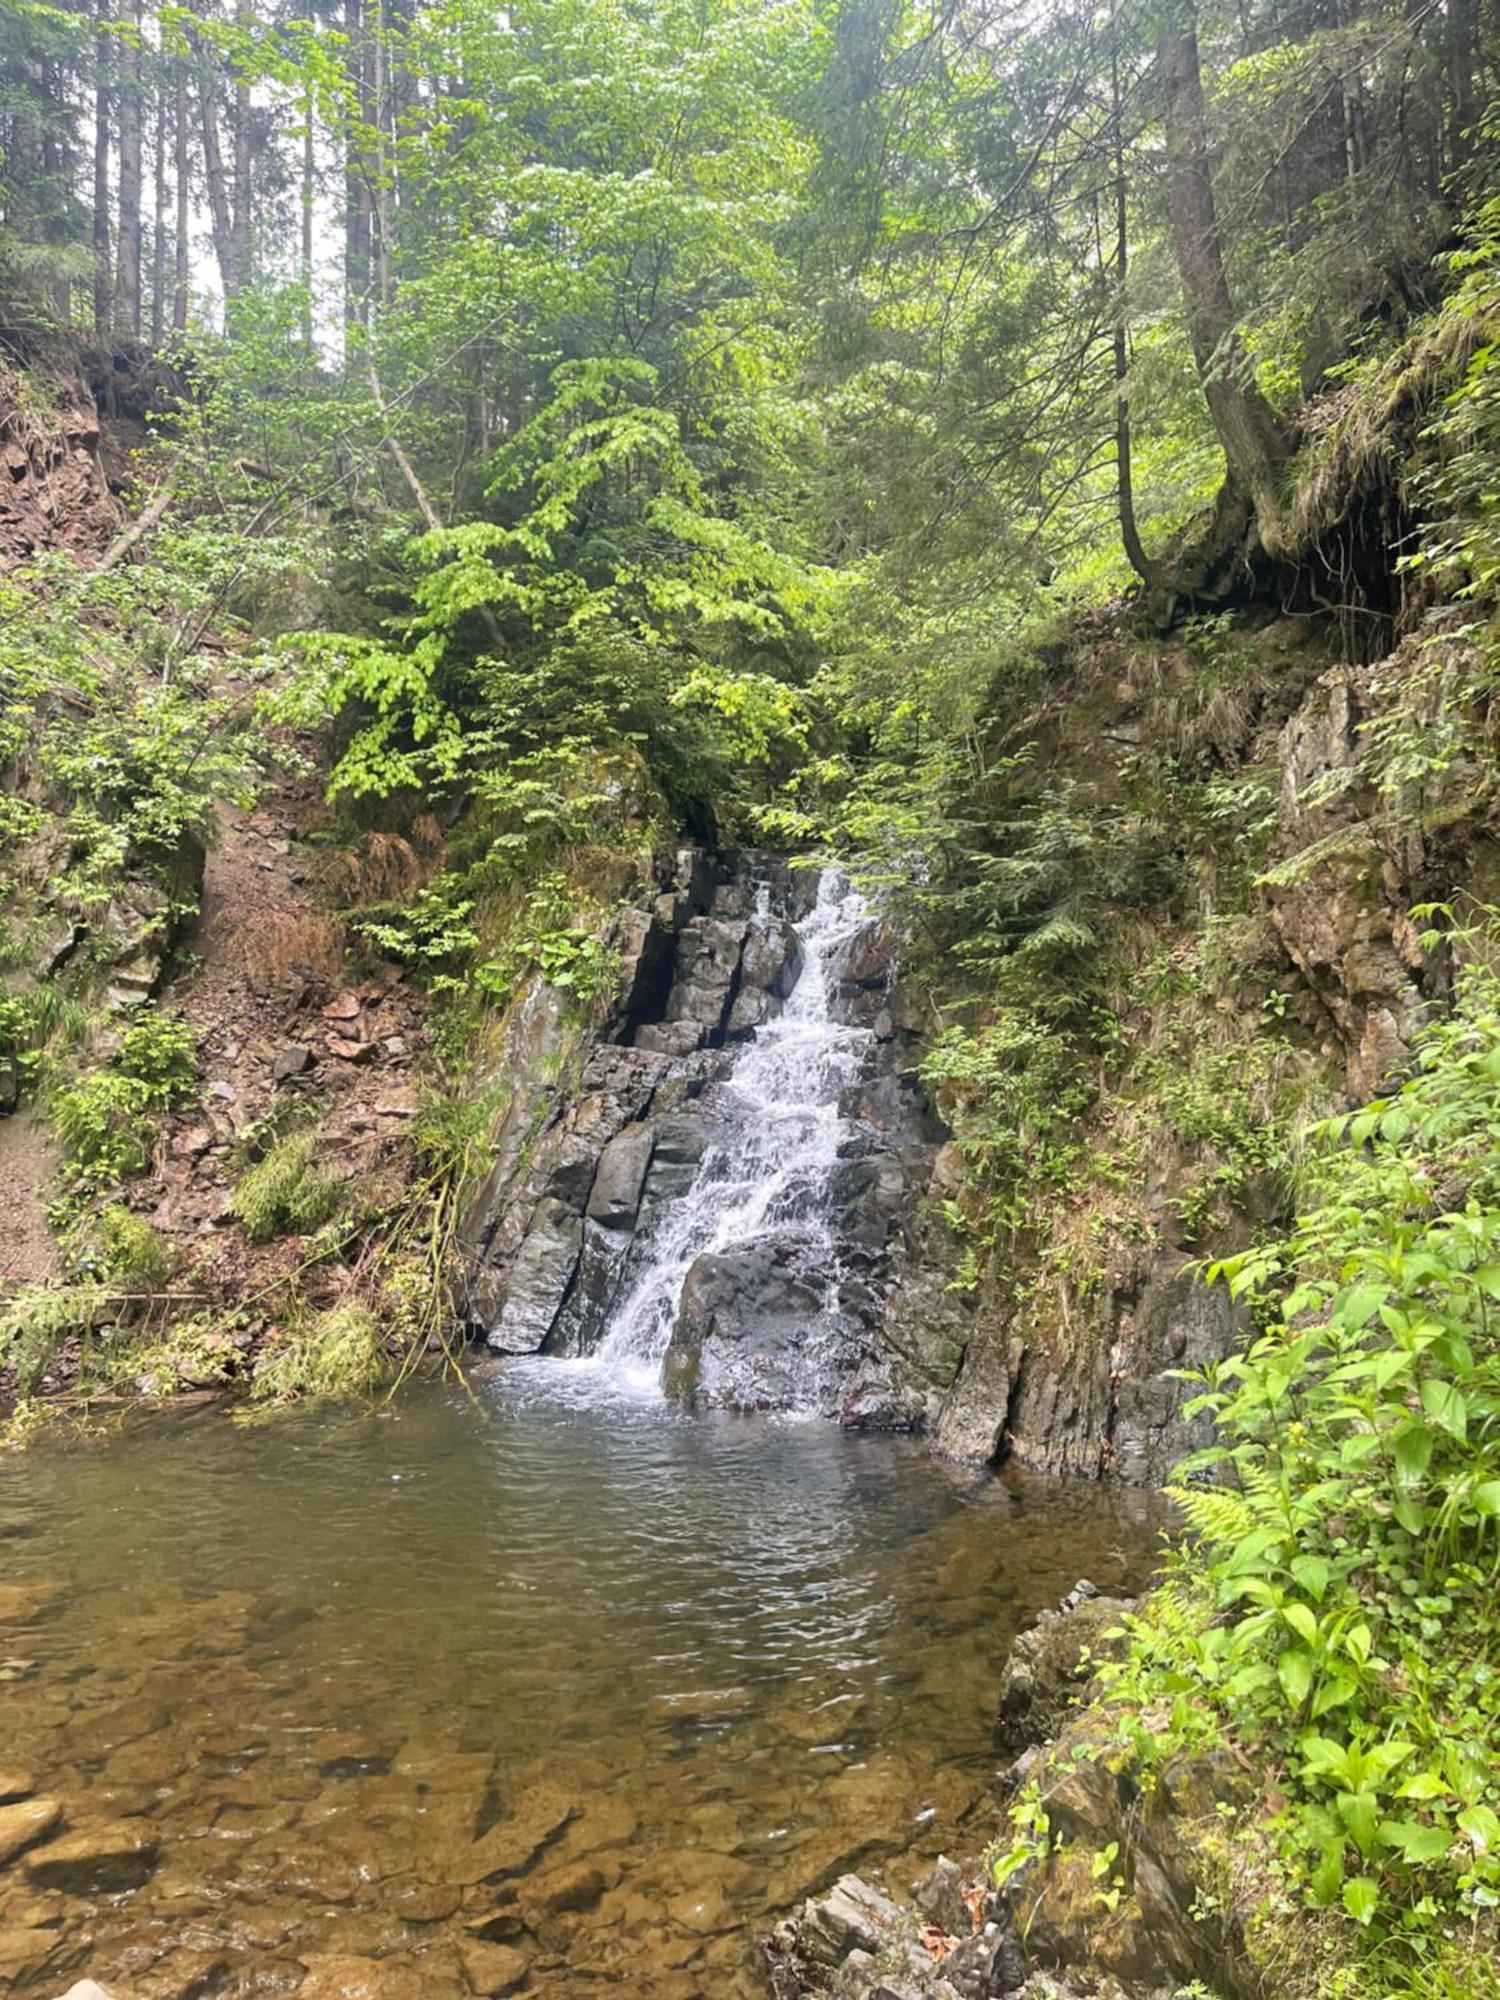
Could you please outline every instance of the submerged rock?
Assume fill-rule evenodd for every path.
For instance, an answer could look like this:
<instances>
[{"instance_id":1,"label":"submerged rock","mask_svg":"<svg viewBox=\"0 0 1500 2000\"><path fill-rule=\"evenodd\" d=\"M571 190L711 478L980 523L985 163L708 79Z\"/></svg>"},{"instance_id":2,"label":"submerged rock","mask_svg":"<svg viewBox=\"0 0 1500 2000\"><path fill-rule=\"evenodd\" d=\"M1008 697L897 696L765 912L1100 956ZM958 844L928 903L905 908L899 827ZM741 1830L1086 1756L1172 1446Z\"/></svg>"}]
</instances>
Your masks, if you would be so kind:
<instances>
[{"instance_id":1,"label":"submerged rock","mask_svg":"<svg viewBox=\"0 0 1500 2000\"><path fill-rule=\"evenodd\" d=\"M26 1799L0 1808L0 1865L4 1865L27 1848L49 1836L62 1824L63 1812L61 1804L55 1799L42 1797Z\"/></svg>"},{"instance_id":2,"label":"submerged rock","mask_svg":"<svg viewBox=\"0 0 1500 2000\"><path fill-rule=\"evenodd\" d=\"M529 1973L529 1962L523 1952L510 1946L475 1940L464 1940L459 1947L459 1956L465 1977L475 1995L492 1996L509 1994L525 1983Z\"/></svg>"},{"instance_id":3,"label":"submerged rock","mask_svg":"<svg viewBox=\"0 0 1500 2000\"><path fill-rule=\"evenodd\" d=\"M159 1855L159 1840L146 1824L138 1820L124 1820L80 1828L28 1853L24 1865L28 1878L39 1886L81 1893L128 1889L139 1885L150 1875Z\"/></svg>"}]
</instances>

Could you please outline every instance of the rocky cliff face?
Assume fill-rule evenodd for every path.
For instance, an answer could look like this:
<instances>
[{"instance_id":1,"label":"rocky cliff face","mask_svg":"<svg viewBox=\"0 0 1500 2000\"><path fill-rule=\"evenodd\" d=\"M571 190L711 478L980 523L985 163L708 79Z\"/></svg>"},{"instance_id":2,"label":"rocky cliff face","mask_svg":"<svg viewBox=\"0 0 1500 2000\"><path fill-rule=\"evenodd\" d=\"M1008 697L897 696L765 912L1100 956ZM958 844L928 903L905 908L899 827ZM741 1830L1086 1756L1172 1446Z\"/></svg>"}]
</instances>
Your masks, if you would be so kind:
<instances>
[{"instance_id":1,"label":"rocky cliff face","mask_svg":"<svg viewBox=\"0 0 1500 2000\"><path fill-rule=\"evenodd\" d=\"M863 1051L840 1091L841 1135L824 1184L824 1220L835 1254L784 1227L717 1248L704 1237L672 1280L682 1290L663 1370L669 1391L691 1402L763 1408L805 1402L808 1346L827 1350L815 1406L850 1425L926 1429L944 1454L981 1462L1012 1452L1038 1470L1157 1484L1207 1433L1182 1415L1193 1371L1231 1351L1245 1329L1225 1290L1201 1282L1203 1260L1234 1251L1285 1205L1286 1187L1249 1147L1247 1167L1164 1117L1157 1101L1183 1094L1179 1071L1217 1036L1201 1088L1209 1109L1266 1057L1296 1084L1305 1117L1369 1095L1403 1062L1414 1020L1443 983L1442 961L1423 953L1410 906L1487 880L1487 836L1463 756L1433 757L1425 780L1393 791L1381 757L1425 673L1426 727L1440 739L1464 678L1458 652L1402 654L1371 667L1331 664L1286 620L1246 634L1229 685L1194 694L1202 664L1181 645L1112 635L1040 752L1064 773L1088 760L1094 794L1108 802L1147 761L1192 758L1270 814L1266 848L1215 919L1253 935L1257 959L1199 979L1197 1050L1172 1043L1181 1004L1173 987L1121 1019L1135 1068L1105 1080L1093 1130L1102 1149L1127 1097L1138 1166L1116 1182L1084 1283L1034 1245L964 1288L950 1214L964 1187L966 1161L917 1078L927 1017L898 974L901 948L876 913L843 943L830 971L829 1019L863 1035ZM733 1126L738 1055L798 992L817 877L770 857L685 850L664 859L615 922L621 984L602 1016L585 1028L539 983L509 1013L493 1067L508 1089L490 1176L470 1214L470 1319L501 1354L590 1355L640 1282L672 1212ZM1185 961L1205 927L1179 893L1156 914L1155 949ZM1204 900L1226 898L1225 880L1183 843ZM1191 1221L1185 1191L1214 1190L1217 1175L1230 1192ZM1265 1113L1247 1084L1232 1117L1250 1126ZM1078 1196L1080 1223L1094 1224L1099 1189ZM1056 1224L1038 1208L1038 1246Z\"/></svg>"}]
</instances>

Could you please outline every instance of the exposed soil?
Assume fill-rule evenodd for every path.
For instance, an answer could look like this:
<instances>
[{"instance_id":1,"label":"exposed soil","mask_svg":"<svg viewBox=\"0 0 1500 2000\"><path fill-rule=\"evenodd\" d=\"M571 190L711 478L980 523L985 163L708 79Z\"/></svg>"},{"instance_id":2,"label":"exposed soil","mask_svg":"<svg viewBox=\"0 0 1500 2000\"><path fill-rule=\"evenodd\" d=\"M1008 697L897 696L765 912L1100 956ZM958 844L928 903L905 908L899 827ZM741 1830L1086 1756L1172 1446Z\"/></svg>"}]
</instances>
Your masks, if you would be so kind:
<instances>
[{"instance_id":1,"label":"exposed soil","mask_svg":"<svg viewBox=\"0 0 1500 2000\"><path fill-rule=\"evenodd\" d=\"M102 551L119 527L121 515L103 456L99 414L87 382L72 375L58 384L56 409L38 408L22 379L0 360L0 569L43 549L65 548L84 555Z\"/></svg>"},{"instance_id":2,"label":"exposed soil","mask_svg":"<svg viewBox=\"0 0 1500 2000\"><path fill-rule=\"evenodd\" d=\"M322 1169L349 1183L366 1208L394 1205L411 1185L414 1161L411 1133L419 1099L411 1074L425 1046L425 1003L394 965L361 948L332 912L329 875L336 870L310 845L328 820L317 770L270 784L252 809L225 808L207 857L199 917L179 943L176 971L164 996L198 1031L203 1083L200 1103L164 1122L154 1173L133 1192L132 1203L188 1252L196 1277L216 1294L242 1298L297 1270L307 1251L296 1236L253 1245L230 1210L234 1184L246 1164L274 1137L302 1127L315 1131ZM341 1266L311 1286L336 1297L348 1275ZM314 746L299 741L300 757L309 758Z\"/></svg>"},{"instance_id":3,"label":"exposed soil","mask_svg":"<svg viewBox=\"0 0 1500 2000\"><path fill-rule=\"evenodd\" d=\"M0 1294L49 1281L59 1274L58 1250L45 1218L41 1192L57 1167L57 1151L47 1132L28 1109L0 1120Z\"/></svg>"}]
</instances>

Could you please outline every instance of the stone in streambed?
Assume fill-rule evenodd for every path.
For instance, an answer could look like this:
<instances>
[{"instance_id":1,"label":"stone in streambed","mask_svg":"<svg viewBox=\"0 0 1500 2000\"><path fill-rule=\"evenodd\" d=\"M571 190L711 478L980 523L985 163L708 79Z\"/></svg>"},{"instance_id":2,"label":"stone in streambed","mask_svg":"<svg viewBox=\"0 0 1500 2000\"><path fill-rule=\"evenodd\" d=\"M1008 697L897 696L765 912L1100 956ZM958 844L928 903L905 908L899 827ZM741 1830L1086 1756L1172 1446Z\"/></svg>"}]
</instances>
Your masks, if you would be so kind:
<instances>
[{"instance_id":1,"label":"stone in streambed","mask_svg":"<svg viewBox=\"0 0 1500 2000\"><path fill-rule=\"evenodd\" d=\"M0 1805L8 1804L31 1797L36 1790L34 1775L20 1766L0 1764Z\"/></svg>"},{"instance_id":2,"label":"stone in streambed","mask_svg":"<svg viewBox=\"0 0 1500 2000\"><path fill-rule=\"evenodd\" d=\"M458 2000L464 1991L459 1981L428 1969L419 1959L382 1959L349 1955L311 1955L302 1960L307 1973L297 1990L298 2000Z\"/></svg>"},{"instance_id":3,"label":"stone in streambed","mask_svg":"<svg viewBox=\"0 0 1500 2000\"><path fill-rule=\"evenodd\" d=\"M477 1996L508 1995L522 1985L528 1976L529 1962L522 1952L512 1947L475 1939L459 1944L459 1958L467 1981Z\"/></svg>"},{"instance_id":4,"label":"stone in streambed","mask_svg":"<svg viewBox=\"0 0 1500 2000\"><path fill-rule=\"evenodd\" d=\"M29 1798L0 1808L0 1866L8 1862L27 1848L51 1835L62 1823L63 1811L59 1802L49 1798Z\"/></svg>"},{"instance_id":5,"label":"stone in streambed","mask_svg":"<svg viewBox=\"0 0 1500 2000\"><path fill-rule=\"evenodd\" d=\"M577 1804L559 1787L544 1783L532 1787L521 1795L511 1813L477 1840L458 1863L452 1879L470 1885L524 1872L544 1849L578 1813Z\"/></svg>"},{"instance_id":6,"label":"stone in streambed","mask_svg":"<svg viewBox=\"0 0 1500 2000\"><path fill-rule=\"evenodd\" d=\"M46 1928L0 1923L0 1981L7 1989L12 1983L31 1978L43 1971L63 1941L58 1931Z\"/></svg>"},{"instance_id":7,"label":"stone in streambed","mask_svg":"<svg viewBox=\"0 0 1500 2000\"><path fill-rule=\"evenodd\" d=\"M127 1820L81 1828L27 1854L24 1865L28 1878L37 1885L79 1893L119 1890L137 1886L150 1875L159 1855L159 1841L141 1822Z\"/></svg>"},{"instance_id":8,"label":"stone in streambed","mask_svg":"<svg viewBox=\"0 0 1500 2000\"><path fill-rule=\"evenodd\" d=\"M40 1579L0 1583L0 1622L30 1622L57 1603L61 1594L55 1584Z\"/></svg>"},{"instance_id":9,"label":"stone in streambed","mask_svg":"<svg viewBox=\"0 0 1500 2000\"><path fill-rule=\"evenodd\" d=\"M523 1906L528 1915L534 1911L544 1916L584 1912L593 1908L608 1890L618 1885L622 1873L621 1864L610 1855L559 1865L528 1881L524 1887Z\"/></svg>"}]
</instances>

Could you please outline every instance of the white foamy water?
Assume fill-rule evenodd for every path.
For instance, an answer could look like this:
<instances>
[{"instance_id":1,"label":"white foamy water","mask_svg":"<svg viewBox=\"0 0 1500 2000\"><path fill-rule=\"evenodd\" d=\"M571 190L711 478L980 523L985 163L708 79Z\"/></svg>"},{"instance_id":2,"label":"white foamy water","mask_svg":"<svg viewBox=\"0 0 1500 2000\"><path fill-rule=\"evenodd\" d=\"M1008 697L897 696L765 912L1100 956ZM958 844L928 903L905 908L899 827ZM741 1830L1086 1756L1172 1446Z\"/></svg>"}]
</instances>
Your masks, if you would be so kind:
<instances>
[{"instance_id":1,"label":"white foamy water","mask_svg":"<svg viewBox=\"0 0 1500 2000\"><path fill-rule=\"evenodd\" d=\"M783 1009L734 1052L732 1071L716 1088L713 1135L687 1191L662 1204L632 1262L603 1337L593 1355L574 1361L541 1357L507 1370L507 1377L570 1395L660 1398L662 1366L687 1275L699 1256L749 1248L773 1233L779 1244L795 1244L828 1273L825 1326L837 1304L837 1251L828 1218L829 1180L849 1125L840 1115L840 1097L858 1079L873 1038L870 1030L833 1021L831 1001L839 959L869 920L868 905L840 873L823 871L814 908L795 928L803 949L803 966ZM807 1407L815 1405L823 1326L810 1323L806 1345Z\"/></svg>"}]
</instances>

